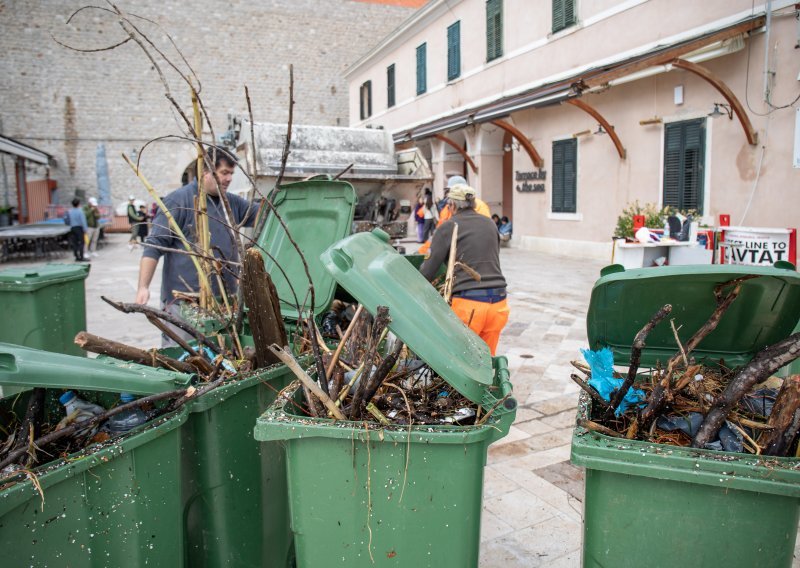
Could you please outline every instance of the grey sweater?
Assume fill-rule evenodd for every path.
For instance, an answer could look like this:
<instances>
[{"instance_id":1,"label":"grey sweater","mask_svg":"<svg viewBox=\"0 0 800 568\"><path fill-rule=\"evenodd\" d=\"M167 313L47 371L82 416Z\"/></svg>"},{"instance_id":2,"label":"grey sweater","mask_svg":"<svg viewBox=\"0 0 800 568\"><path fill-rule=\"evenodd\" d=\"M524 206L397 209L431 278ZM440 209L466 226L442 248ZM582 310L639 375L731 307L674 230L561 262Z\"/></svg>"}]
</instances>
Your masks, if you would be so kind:
<instances>
[{"instance_id":1,"label":"grey sweater","mask_svg":"<svg viewBox=\"0 0 800 568\"><path fill-rule=\"evenodd\" d=\"M463 210L456 213L453 218L445 222L436 231L431 242L430 257L420 266L420 271L428 280L432 280L441 265L449 259L450 247L454 226L458 224L458 234L456 248L457 260L475 270L481 277L481 281L476 281L466 271L456 268L453 292L459 292L476 289L506 288L506 282L500 269L499 254L499 236L496 226L492 220L471 210Z\"/></svg>"},{"instance_id":2,"label":"grey sweater","mask_svg":"<svg viewBox=\"0 0 800 568\"><path fill-rule=\"evenodd\" d=\"M159 209L153 221L152 229L145 241L143 256L155 259L164 258L161 292L161 304L166 304L174 300L173 291L196 292L200 289L197 272L190 256L186 254L167 252L146 246L152 244L162 247L180 250L185 250L180 240L170 229L169 222L163 212ZM224 224L225 218L224 206L219 198L209 196L207 201L211 247L215 257L238 262L238 253L232 233ZM163 200L187 239L192 243L196 242L194 204L198 191L196 182L192 182L170 194ZM255 209L250 207L245 199L229 193L228 198L234 218L230 224L239 224L243 219L248 218L247 226L252 226ZM238 284L238 268L224 263L222 272L226 293L231 294L236 292ZM218 295L219 291L216 278L210 278L214 294Z\"/></svg>"}]
</instances>

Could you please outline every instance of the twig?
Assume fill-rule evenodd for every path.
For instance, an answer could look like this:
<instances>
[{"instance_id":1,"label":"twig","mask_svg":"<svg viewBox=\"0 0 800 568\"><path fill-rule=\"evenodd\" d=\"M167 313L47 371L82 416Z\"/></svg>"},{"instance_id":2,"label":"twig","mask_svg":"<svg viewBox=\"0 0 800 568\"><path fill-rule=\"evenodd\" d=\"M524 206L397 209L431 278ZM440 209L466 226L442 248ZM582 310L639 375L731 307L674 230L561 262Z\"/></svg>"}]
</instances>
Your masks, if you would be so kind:
<instances>
[{"instance_id":1,"label":"twig","mask_svg":"<svg viewBox=\"0 0 800 568\"><path fill-rule=\"evenodd\" d=\"M326 393L321 390L314 380L310 378L300 366L291 354L288 353L282 348L274 344L269 347L270 351L283 361L287 366L308 389L320 400L334 417L339 420L346 420L346 418L339 408L337 407Z\"/></svg>"},{"instance_id":2,"label":"twig","mask_svg":"<svg viewBox=\"0 0 800 568\"><path fill-rule=\"evenodd\" d=\"M186 373L194 373L198 370L188 363L171 358L159 353L154 349L150 351L143 350L97 336L84 331L79 333L75 336L74 343L84 350L90 352L114 357L120 359L154 367L160 367Z\"/></svg>"},{"instance_id":3,"label":"twig","mask_svg":"<svg viewBox=\"0 0 800 568\"><path fill-rule=\"evenodd\" d=\"M593 421L584 419L579 419L577 422L578 426L582 427L588 430L592 431L609 436L619 438L623 438L626 436Z\"/></svg>"},{"instance_id":4,"label":"twig","mask_svg":"<svg viewBox=\"0 0 800 568\"><path fill-rule=\"evenodd\" d=\"M678 330L675 328L674 319L670 319L670 325L676 342L679 348L683 358L684 365L687 367L689 366L687 355L678 335Z\"/></svg>"},{"instance_id":5,"label":"twig","mask_svg":"<svg viewBox=\"0 0 800 568\"><path fill-rule=\"evenodd\" d=\"M570 377L583 391L590 395L593 400L604 410L611 408L608 402L602 398L602 397L596 390L586 383L576 374L572 373Z\"/></svg>"},{"instance_id":6,"label":"twig","mask_svg":"<svg viewBox=\"0 0 800 568\"><path fill-rule=\"evenodd\" d=\"M636 335L632 345L630 362L627 375L623 383L616 393L610 403L610 408L606 410L606 418L610 418L615 413L635 381L636 375L638 371L641 353L645 346L645 340L654 327L658 325L672 310L672 306L669 303L660 308L642 328Z\"/></svg>"},{"instance_id":7,"label":"twig","mask_svg":"<svg viewBox=\"0 0 800 568\"><path fill-rule=\"evenodd\" d=\"M452 296L455 275L454 274L457 250L458 228L458 224L454 222L449 254L445 281L443 295L444 300L449 304Z\"/></svg>"},{"instance_id":8,"label":"twig","mask_svg":"<svg viewBox=\"0 0 800 568\"><path fill-rule=\"evenodd\" d=\"M133 303L116 302L101 295L102 300L123 313L134 313L151 314L159 318L172 324L193 336L200 342L207 346L216 354L220 354L221 351L218 345L214 343L184 320L168 312L147 306Z\"/></svg>"},{"instance_id":9,"label":"twig","mask_svg":"<svg viewBox=\"0 0 800 568\"><path fill-rule=\"evenodd\" d=\"M353 168L354 164L355 163L350 163L350 164L332 178L333 180L337 180L351 169Z\"/></svg>"},{"instance_id":10,"label":"twig","mask_svg":"<svg viewBox=\"0 0 800 568\"><path fill-rule=\"evenodd\" d=\"M342 350L349 338L355 327L355 325L363 311L363 304L360 303L347 329L341 339L334 352L326 371L326 375L330 376L337 363Z\"/></svg>"}]
</instances>

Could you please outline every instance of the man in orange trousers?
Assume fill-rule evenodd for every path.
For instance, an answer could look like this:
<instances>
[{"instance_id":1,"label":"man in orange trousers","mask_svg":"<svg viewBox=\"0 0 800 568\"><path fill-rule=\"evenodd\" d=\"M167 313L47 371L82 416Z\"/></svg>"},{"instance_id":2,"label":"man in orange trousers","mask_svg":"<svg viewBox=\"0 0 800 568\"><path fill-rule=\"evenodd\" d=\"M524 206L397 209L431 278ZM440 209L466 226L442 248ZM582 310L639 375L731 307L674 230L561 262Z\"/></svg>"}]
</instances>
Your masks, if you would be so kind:
<instances>
[{"instance_id":1,"label":"man in orange trousers","mask_svg":"<svg viewBox=\"0 0 800 568\"><path fill-rule=\"evenodd\" d=\"M509 312L506 297L506 282L500 269L499 256L499 235L493 220L475 211L475 191L467 185L457 185L450 188L448 208L452 216L438 228L432 239L430 257L420 266L420 271L429 281L434 278L439 268L449 257L454 226L458 226L456 249L457 260L479 274L479 281L464 269L456 268L453 289L452 308L459 318L487 343L494 357L500 334L508 320Z\"/></svg>"}]
</instances>

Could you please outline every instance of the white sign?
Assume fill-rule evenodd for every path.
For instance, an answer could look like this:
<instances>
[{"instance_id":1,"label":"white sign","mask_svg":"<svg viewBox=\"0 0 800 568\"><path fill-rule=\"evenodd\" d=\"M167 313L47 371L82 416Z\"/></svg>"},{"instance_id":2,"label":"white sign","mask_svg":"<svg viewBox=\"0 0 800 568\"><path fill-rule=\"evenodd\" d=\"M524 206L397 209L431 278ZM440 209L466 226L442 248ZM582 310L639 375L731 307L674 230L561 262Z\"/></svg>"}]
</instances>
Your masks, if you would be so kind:
<instances>
[{"instance_id":1,"label":"white sign","mask_svg":"<svg viewBox=\"0 0 800 568\"><path fill-rule=\"evenodd\" d=\"M743 265L765 265L770 266L779 261L789 261L789 232L761 232L756 229L751 231L743 227L724 231L725 263Z\"/></svg>"}]
</instances>

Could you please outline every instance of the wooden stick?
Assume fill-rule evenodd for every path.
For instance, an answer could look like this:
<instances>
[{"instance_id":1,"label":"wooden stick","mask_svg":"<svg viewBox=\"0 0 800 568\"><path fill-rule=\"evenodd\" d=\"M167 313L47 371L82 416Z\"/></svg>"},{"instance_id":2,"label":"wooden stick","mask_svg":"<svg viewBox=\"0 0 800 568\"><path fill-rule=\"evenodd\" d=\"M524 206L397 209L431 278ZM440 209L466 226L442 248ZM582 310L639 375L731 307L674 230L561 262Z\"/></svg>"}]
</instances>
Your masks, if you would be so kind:
<instances>
[{"instance_id":1,"label":"wooden stick","mask_svg":"<svg viewBox=\"0 0 800 568\"><path fill-rule=\"evenodd\" d=\"M654 327L659 323L671 312L672 308L671 304L667 304L662 307L652 316L650 320L636 335L633 341L631 352L631 357L627 376L610 403L610 407L606 412L606 418L608 419L614 414L633 384L639 367L639 363L642 351L645 346L645 340Z\"/></svg>"},{"instance_id":2,"label":"wooden stick","mask_svg":"<svg viewBox=\"0 0 800 568\"><path fill-rule=\"evenodd\" d=\"M458 224L454 224L450 247L446 276L445 281L443 295L444 300L450 304L454 283L454 273L456 260L458 231Z\"/></svg>"},{"instance_id":3,"label":"wooden stick","mask_svg":"<svg viewBox=\"0 0 800 568\"><path fill-rule=\"evenodd\" d=\"M670 325L676 342L681 352L684 364L687 368L689 366L687 355L678 335L678 330L675 328L674 319L670 319Z\"/></svg>"},{"instance_id":4,"label":"wooden stick","mask_svg":"<svg viewBox=\"0 0 800 568\"><path fill-rule=\"evenodd\" d=\"M759 438L760 445L764 447L764 455L777 456L785 456L797 433L800 407L800 373L786 378L778 394L768 421L768 426L772 429L763 432Z\"/></svg>"},{"instance_id":5,"label":"wooden stick","mask_svg":"<svg viewBox=\"0 0 800 568\"><path fill-rule=\"evenodd\" d=\"M351 322L341 339L334 352L331 360L326 370L326 375L330 376L338 361L340 355L344 346L355 328L355 325L363 311L363 304L359 304Z\"/></svg>"},{"instance_id":6,"label":"wooden stick","mask_svg":"<svg viewBox=\"0 0 800 568\"><path fill-rule=\"evenodd\" d=\"M610 407L609 403L603 399L601 395L593 388L585 382L575 373L570 374L570 378L585 392L590 395L593 400L604 409L609 409Z\"/></svg>"},{"instance_id":7,"label":"wooden stick","mask_svg":"<svg viewBox=\"0 0 800 568\"><path fill-rule=\"evenodd\" d=\"M328 385L327 375L325 371L325 367L318 342L319 336L318 336L313 313L311 313L306 320L306 324L309 331L311 342L312 352L317 373L317 379L322 391L328 396L330 395Z\"/></svg>"},{"instance_id":8,"label":"wooden stick","mask_svg":"<svg viewBox=\"0 0 800 568\"><path fill-rule=\"evenodd\" d=\"M197 356L198 354L181 336L156 317L151 314L146 314L146 317L150 323L159 329L164 334L171 339L187 352L191 356Z\"/></svg>"},{"instance_id":9,"label":"wooden stick","mask_svg":"<svg viewBox=\"0 0 800 568\"><path fill-rule=\"evenodd\" d=\"M377 368L375 372L370 378L365 390L363 401L366 403L370 402L381 385L395 365L404 345L398 338L392 350L392 351L381 363Z\"/></svg>"},{"instance_id":10,"label":"wooden stick","mask_svg":"<svg viewBox=\"0 0 800 568\"><path fill-rule=\"evenodd\" d=\"M741 368L735 377L731 380L726 388L712 403L711 409L702 424L692 443L692 447L701 448L715 438L728 415L745 394L750 391L755 384L762 382L776 371L800 356L800 331L760 351L748 364Z\"/></svg>"},{"instance_id":11,"label":"wooden stick","mask_svg":"<svg viewBox=\"0 0 800 568\"><path fill-rule=\"evenodd\" d=\"M201 343L207 346L216 354L221 354L220 347L210 340L187 322L181 318L163 310L156 309L149 306L132 303L116 302L104 296L100 296L102 300L123 313L134 313L151 314L176 326L194 337Z\"/></svg>"},{"instance_id":12,"label":"wooden stick","mask_svg":"<svg viewBox=\"0 0 800 568\"><path fill-rule=\"evenodd\" d=\"M578 426L580 426L588 430L592 431L609 436L619 438L624 438L625 436L615 431L590 420L583 419L579 419L577 422Z\"/></svg>"},{"instance_id":13,"label":"wooden stick","mask_svg":"<svg viewBox=\"0 0 800 568\"><path fill-rule=\"evenodd\" d=\"M160 367L187 373L196 373L197 369L190 364L159 354L156 350L148 351L143 350L97 336L84 331L78 333L74 340L75 344L85 351L110 356L122 360L129 361L153 367Z\"/></svg>"},{"instance_id":14,"label":"wooden stick","mask_svg":"<svg viewBox=\"0 0 800 568\"><path fill-rule=\"evenodd\" d=\"M269 348L297 377L325 406L334 417L339 420L346 420L346 418L339 408L337 407L326 393L321 390L314 380L309 377L296 361L293 356L277 345L273 344Z\"/></svg>"}]
</instances>

